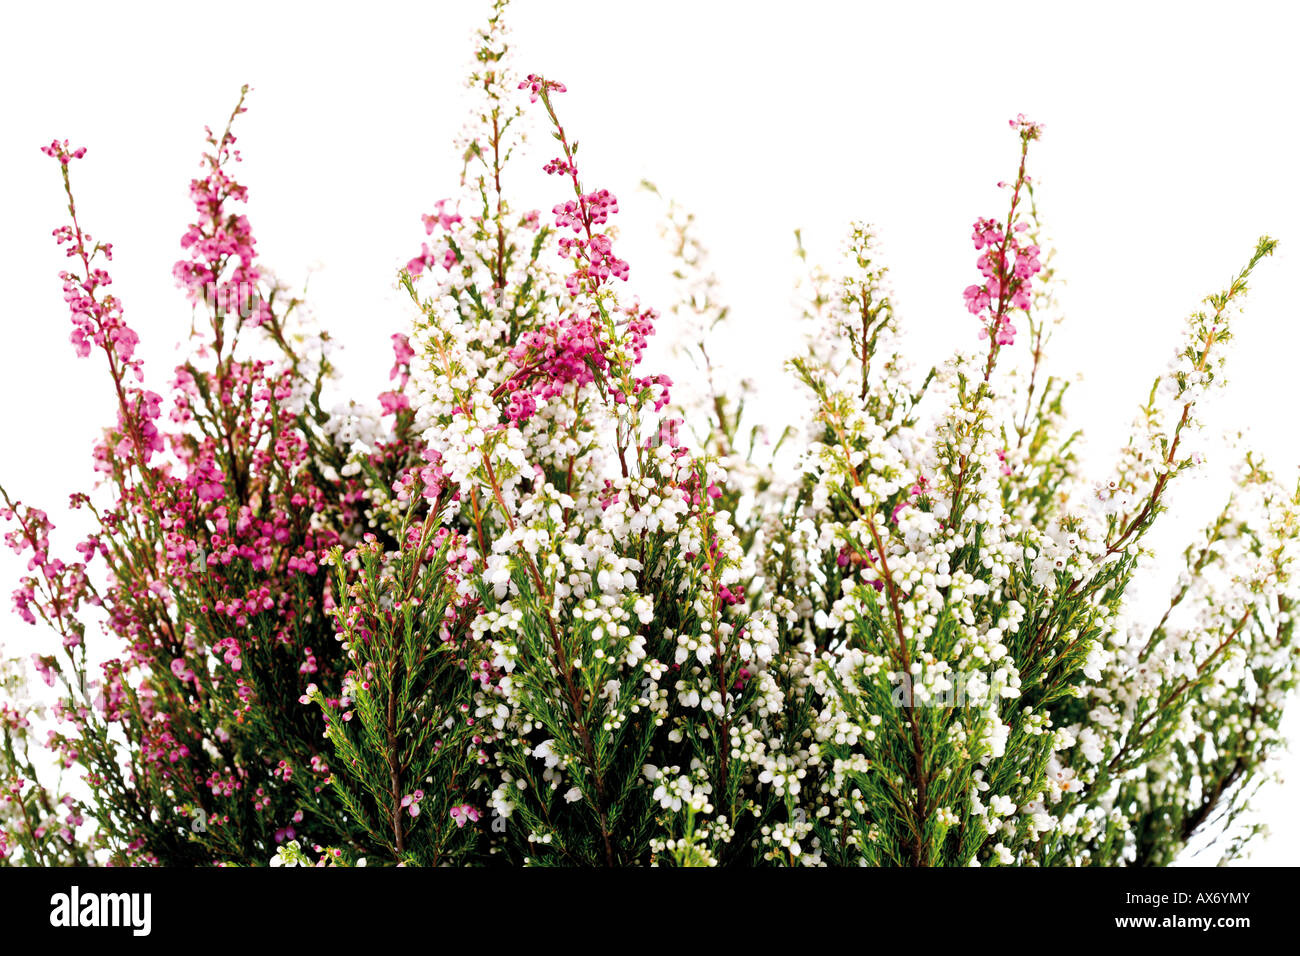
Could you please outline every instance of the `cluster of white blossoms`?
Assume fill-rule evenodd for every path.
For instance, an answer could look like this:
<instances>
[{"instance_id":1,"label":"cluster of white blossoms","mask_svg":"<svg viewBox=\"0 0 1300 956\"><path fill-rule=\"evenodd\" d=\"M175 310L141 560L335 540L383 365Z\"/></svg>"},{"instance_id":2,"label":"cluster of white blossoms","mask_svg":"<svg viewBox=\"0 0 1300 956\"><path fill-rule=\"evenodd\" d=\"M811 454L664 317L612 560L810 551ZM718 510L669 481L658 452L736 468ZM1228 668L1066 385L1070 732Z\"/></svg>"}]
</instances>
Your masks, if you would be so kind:
<instances>
[{"instance_id":1,"label":"cluster of white blossoms","mask_svg":"<svg viewBox=\"0 0 1300 956\"><path fill-rule=\"evenodd\" d=\"M807 353L793 365L817 401L791 509L767 516L761 529L763 581L782 580L791 633L809 637L816 648L810 686L818 706L808 728L823 749L801 751L817 789L809 814L840 824L813 834L808 862L845 862L846 832L858 830L853 859L881 862L1096 863L1119 846L1129 859L1153 859L1154 848L1134 845L1141 822L1113 809L1133 797L1154 816L1166 814L1162 799L1177 803L1186 832L1175 832L1161 851L1176 852L1215 804L1277 744L1276 717L1292 679L1287 565L1295 544L1294 498L1252 468L1236 482L1243 488L1203 549L1191 553L1173 605L1196 609L1196 620L1182 629L1163 619L1155 634L1139 626L1123 597L1134 574L1153 570L1142 536L1166 503L1171 479L1204 458L1177 445L1199 425L1194 406L1222 367L1218 352L1244 281L1210 301L1214 315L1193 315L1175 367L1161 379L1113 476L1098 485L1085 481L1070 450L1059 382L1039 383L1039 412L1031 416L1022 375L1000 378L991 355L958 355L920 384L890 366L874 378L872 360L892 346L892 314L868 238L855 229L850 259L858 272L838 283L815 273L809 315L816 320ZM1035 339L1033 383L1041 338ZM1256 690L1257 673L1272 677Z\"/></svg>"},{"instance_id":2,"label":"cluster of white blossoms","mask_svg":"<svg viewBox=\"0 0 1300 956\"><path fill-rule=\"evenodd\" d=\"M1238 471L1233 500L1185 553L1185 567L1176 580L1169 602L1154 624L1138 614L1124 614L1101 651L1103 663L1091 670L1085 692L1088 723L1069 725L1062 758L1069 760L1073 785L1107 787L1123 805L1133 801L1147 812L1172 821L1205 822L1226 790L1239 782L1248 766L1265 760L1283 745L1277 721L1293 678L1296 651L1290 640L1290 610L1298 596L1294 574L1300 516L1295 489L1286 489L1249 457ZM1095 840L1122 838L1130 859L1142 851L1132 819L1121 819L1091 834ZM1143 765L1140 757L1157 742L1162 746L1159 758ZM1193 694L1196 707L1170 707ZM1080 840L1080 853L1091 850L1087 840ZM1189 838L1195 828L1182 823Z\"/></svg>"}]
</instances>

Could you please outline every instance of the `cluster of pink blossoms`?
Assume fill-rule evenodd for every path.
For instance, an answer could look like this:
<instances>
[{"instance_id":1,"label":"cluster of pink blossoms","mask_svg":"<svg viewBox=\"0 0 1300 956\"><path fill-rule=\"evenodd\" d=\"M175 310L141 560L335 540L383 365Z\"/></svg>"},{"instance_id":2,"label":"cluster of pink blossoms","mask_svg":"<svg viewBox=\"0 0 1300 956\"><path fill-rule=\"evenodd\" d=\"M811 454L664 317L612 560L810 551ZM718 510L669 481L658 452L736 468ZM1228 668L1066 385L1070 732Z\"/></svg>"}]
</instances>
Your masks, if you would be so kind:
<instances>
[{"instance_id":1,"label":"cluster of pink blossoms","mask_svg":"<svg viewBox=\"0 0 1300 956\"><path fill-rule=\"evenodd\" d=\"M510 395L505 413L511 421L523 421L535 414L538 400L553 398L571 384L581 387L609 368L606 336L600 311L583 314L575 311L522 334L508 354L519 370L501 387ZM619 211L617 197L607 189L583 191L572 148L557 121L557 135L565 154L544 164L545 173L568 176L576 197L553 206L556 229L573 231L577 236L562 236L558 242L558 255L573 262L575 270L566 277L566 291L576 299L584 293L594 294L613 277L627 281L630 265L614 253L612 236L594 230ZM630 351L633 364L639 363L658 313L634 305L618 310L624 313L622 345ZM671 380L663 374L633 380L637 391L648 390L657 411L668 403ZM549 91L565 92L565 85L532 74L519 88L532 90L532 101ZM613 388L614 401L624 404L628 397L620 388Z\"/></svg>"},{"instance_id":2,"label":"cluster of pink blossoms","mask_svg":"<svg viewBox=\"0 0 1300 956\"><path fill-rule=\"evenodd\" d=\"M60 141L54 140L47 146L41 146L41 152L50 157L59 159L62 164L66 166L70 160L82 158L86 152L86 147L71 149L67 140Z\"/></svg>"},{"instance_id":3,"label":"cluster of pink blossoms","mask_svg":"<svg viewBox=\"0 0 1300 956\"><path fill-rule=\"evenodd\" d=\"M107 262L112 260L112 244L95 242L90 234L81 229L74 203L70 201L71 223L56 228L51 232L59 246L66 246L65 255L78 260L82 266L80 273L65 271L58 273L63 285L64 300L70 311L73 327L69 337L79 357L88 357L95 346L108 353L115 377L129 371L136 381L143 380L143 372L134 353L139 340L137 334L124 321L120 302L115 296L101 292L113 282L107 271L93 264L101 254ZM62 144L56 142L41 148L42 152L58 160L64 168L65 189L69 181L67 167L70 161L85 156L85 148L70 150L65 140ZM139 393L128 388L125 393L127 406L139 398Z\"/></svg>"},{"instance_id":4,"label":"cluster of pink blossoms","mask_svg":"<svg viewBox=\"0 0 1300 956\"><path fill-rule=\"evenodd\" d=\"M230 206L247 201L247 190L229 174L229 161L240 161L229 129L217 136L208 130L204 177L190 181L189 195L198 214L180 239L185 255L173 268L173 276L209 321L194 357L214 359L209 369L188 362L175 370L169 415L162 394L145 388L136 332L125 323L121 303L106 291L113 281L99 260L112 261L112 244L96 241L81 228L67 169L86 152L55 141L41 151L61 163L71 219L52 234L75 265L60 273L77 356L103 355L117 394L117 419L94 449L95 464L115 499L95 512L101 528L76 546L82 560L69 563L50 555L47 513L4 496L0 503L0 520L14 522L4 541L27 559L29 573L13 596L15 610L27 623L47 622L70 650L83 644L82 605L103 607L106 629L123 641L118 656L85 676L88 705L59 701L54 715L76 729L51 738L69 761L78 749L76 733L93 723L122 724L141 758L132 783L143 791L161 787L198 806L201 789L233 799L240 781L258 773L222 747L262 700L251 650L291 647L298 673L335 680L337 663L307 636L318 618L317 601L332 607L330 584L317 585L320 560L339 539L337 528L355 526L369 500L361 479L324 478L309 462L314 447L293 398L307 388L293 350L282 337L283 318L257 293L266 276L259 267L251 225ZM168 714L185 709L188 696L219 693L235 705L227 725L171 724ZM394 440L377 443L369 461L376 467L406 468L419 479L421 449L396 425ZM235 356L232 328L262 325L287 354L284 363ZM390 415L404 410L413 352L405 336L393 336L395 385L379 399ZM51 654L31 658L46 684L69 670ZM86 566L100 555L110 563L104 586L91 585ZM450 228L460 217L439 205L425 228ZM258 789L258 812L274 813L278 798L270 785ZM231 817L208 812L213 827ZM90 499L78 494L71 507L84 507Z\"/></svg>"},{"instance_id":5,"label":"cluster of pink blossoms","mask_svg":"<svg viewBox=\"0 0 1300 956\"><path fill-rule=\"evenodd\" d=\"M1009 120L1009 126L1028 139L1036 139L1040 136L1044 126L1042 123L1029 120L1022 112L1014 118Z\"/></svg>"},{"instance_id":6,"label":"cluster of pink blossoms","mask_svg":"<svg viewBox=\"0 0 1300 956\"><path fill-rule=\"evenodd\" d=\"M480 818L480 813L478 809L469 804L460 804L451 808L450 814L458 828L462 828L469 822L477 822Z\"/></svg>"},{"instance_id":7,"label":"cluster of pink blossoms","mask_svg":"<svg viewBox=\"0 0 1300 956\"><path fill-rule=\"evenodd\" d=\"M562 257L574 260L576 270L566 277L566 287L570 295L577 297L583 290L595 292L601 285L612 277L627 281L630 269L628 263L614 255L612 239L606 234L593 232L591 227L607 223L610 216L618 212L617 198L605 188L591 193L579 193L577 199L558 204L553 209L558 229L570 228L576 233L585 233L587 238L560 238L558 251Z\"/></svg>"},{"instance_id":8,"label":"cluster of pink blossoms","mask_svg":"<svg viewBox=\"0 0 1300 956\"><path fill-rule=\"evenodd\" d=\"M976 264L985 280L982 284L969 286L963 291L968 310L982 319L980 338L987 338L992 328L998 345L1013 345L1016 329L1010 318L1011 310L1029 311L1031 304L1030 279L1041 270L1040 249L1033 243L1021 243L1021 235L1029 228L1027 223L1016 223L1008 235L1002 225L991 219L976 220L972 236L976 250L982 250Z\"/></svg>"},{"instance_id":9,"label":"cluster of pink blossoms","mask_svg":"<svg viewBox=\"0 0 1300 956\"><path fill-rule=\"evenodd\" d=\"M206 303L217 319L226 315L238 315L256 327L270 316L270 306L257 295L258 284L263 277L255 262L255 242L247 216L230 212L227 203L247 201L247 190L225 171L227 161L242 162L239 151L232 148L237 138L227 129L219 139L210 128L204 128L213 151L203 157L208 169L206 176L190 181L190 198L199 217L182 236L181 245L190 255L174 264L173 275L192 304ZM234 113L243 113L242 98ZM213 327L220 337L219 327Z\"/></svg>"},{"instance_id":10,"label":"cluster of pink blossoms","mask_svg":"<svg viewBox=\"0 0 1300 956\"><path fill-rule=\"evenodd\" d=\"M409 399L405 392L405 388L410 378L410 364L415 354L409 343L409 338L401 333L396 333L391 336L395 359L389 378L398 382L397 387L379 394L379 398L384 415L393 415L410 407Z\"/></svg>"},{"instance_id":11,"label":"cluster of pink blossoms","mask_svg":"<svg viewBox=\"0 0 1300 956\"><path fill-rule=\"evenodd\" d=\"M608 366L598 315L588 316L572 312L535 330L524 332L509 352L510 360L521 369L507 380L505 387L510 396L506 414L513 421L526 420L536 412L536 399L545 400L560 395L568 385L575 384L580 387L594 380L595 371L604 371Z\"/></svg>"},{"instance_id":12,"label":"cluster of pink blossoms","mask_svg":"<svg viewBox=\"0 0 1300 956\"><path fill-rule=\"evenodd\" d=\"M0 520L16 522L19 527L5 533L5 544L18 555L31 551L26 570L39 573L39 578L34 575L22 577L12 596L14 610L26 623L37 624L37 612L54 621L61 634L63 648L70 649L82 645L82 632L70 625L82 604L99 605L100 599L91 588L86 567L96 554L106 554L105 544L94 533L76 546L85 560L68 563L50 554L49 533L54 527L45 511L8 499L7 494L0 509ZM54 657L33 655L47 667L53 663ZM73 495L71 507L79 507L83 496ZM49 674L44 673L45 683L52 684Z\"/></svg>"},{"instance_id":13,"label":"cluster of pink blossoms","mask_svg":"<svg viewBox=\"0 0 1300 956\"><path fill-rule=\"evenodd\" d=\"M566 92L566 87L558 81L549 81L536 74L530 74L518 84L518 89L526 89L530 91L530 102L535 102L544 90L558 92Z\"/></svg>"},{"instance_id":14,"label":"cluster of pink blossoms","mask_svg":"<svg viewBox=\"0 0 1300 956\"><path fill-rule=\"evenodd\" d=\"M425 795L423 790L418 789L411 793L404 796L401 801L401 806L407 809L411 817L418 817L420 813L420 805Z\"/></svg>"},{"instance_id":15,"label":"cluster of pink blossoms","mask_svg":"<svg viewBox=\"0 0 1300 956\"><path fill-rule=\"evenodd\" d=\"M985 281L967 287L964 291L966 306L981 322L980 339L993 336L997 345L1013 345L1017 329L1010 318L1013 310L1028 312L1031 306L1031 279L1041 271L1040 248L1024 236L1030 225L1014 220L1024 187L1030 182L1025 172L1022 152L1021 172L1012 188L1011 210L1006 225L989 218L976 219L971 237L979 255L976 264ZM1024 146L1041 134L1041 125L1027 120L1022 114L1009 122L1011 127L1019 132Z\"/></svg>"},{"instance_id":16,"label":"cluster of pink blossoms","mask_svg":"<svg viewBox=\"0 0 1300 956\"><path fill-rule=\"evenodd\" d=\"M421 253L409 260L406 267L413 277L418 275L440 263L449 272L459 259L449 239L443 247L432 247L427 243L421 243ZM433 235L438 228L449 234L455 225L462 222L462 217L457 213L446 211L447 198L436 202L434 213L421 215L427 235Z\"/></svg>"},{"instance_id":17,"label":"cluster of pink blossoms","mask_svg":"<svg viewBox=\"0 0 1300 956\"><path fill-rule=\"evenodd\" d=\"M564 156L554 158L543 167L547 174L568 176L572 182L576 198L555 205L552 211L555 216L555 225L559 230L571 229L580 238L561 238L559 245L559 255L574 261L575 269L566 279L566 289L575 298L584 291L594 293L612 277L627 281L630 268L626 261L614 255L612 239L609 235L593 231L593 227L604 225L619 211L616 196L606 188L588 192L582 189L573 149L569 144L563 128L556 122L556 134L564 150ZM566 92L563 84L530 74L526 81L520 84L520 89L530 89L532 102L549 91ZM555 115L548 98L545 103L554 121Z\"/></svg>"}]
</instances>

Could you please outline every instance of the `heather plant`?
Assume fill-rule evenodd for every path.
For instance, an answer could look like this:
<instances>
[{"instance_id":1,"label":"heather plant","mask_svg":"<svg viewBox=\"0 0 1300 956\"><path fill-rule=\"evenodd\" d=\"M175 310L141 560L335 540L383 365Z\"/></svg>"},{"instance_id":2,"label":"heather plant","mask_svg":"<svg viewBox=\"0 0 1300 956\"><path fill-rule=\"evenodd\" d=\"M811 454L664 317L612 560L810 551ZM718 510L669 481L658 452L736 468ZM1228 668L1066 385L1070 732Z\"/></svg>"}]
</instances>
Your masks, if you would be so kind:
<instances>
[{"instance_id":1,"label":"heather plant","mask_svg":"<svg viewBox=\"0 0 1300 956\"><path fill-rule=\"evenodd\" d=\"M79 802L57 815L50 809L71 798L39 786L31 764L12 759L27 722L25 715L6 705L9 797L35 825L17 830L25 862L52 862L88 848L112 863L186 863L266 861L277 841L299 834L343 839L344 807L329 784L331 754L321 749L319 723L298 703L308 678L338 685L343 661L330 613L337 597L318 566L341 537L369 534L367 477L391 480L414 459L396 389L386 397L392 423L348 405L323 407L332 375L327 334L313 331L300 300L290 295L258 261L248 218L237 210L247 195L232 173L240 158L229 123L221 134L208 133L204 175L189 184L196 217L184 234L174 276L194 308L192 358L175 370L168 416L159 393L148 389L122 304L109 290L112 246L83 231L71 188L70 166L86 152L55 141L43 150L60 164L71 221L53 233L73 263L60 277L73 324L72 343L79 357L102 356L117 395L117 419L94 449L102 502L74 493L70 507L91 510L97 530L77 545L78 560L66 561L50 554L48 514L4 495L9 545L30 560L13 602L22 619L45 624L58 636L52 653L32 655L36 672L60 690L46 747L63 769L78 768L94 809L94 831L74 840ZM96 624L117 650L96 662L90 649ZM376 444L363 464L350 448L361 436Z\"/></svg>"},{"instance_id":2,"label":"heather plant","mask_svg":"<svg viewBox=\"0 0 1300 956\"><path fill-rule=\"evenodd\" d=\"M1232 825L1267 774L1296 667L1290 619L1300 497L1246 453L1227 507L1189 546L1168 607L1151 620L1129 585L1155 570L1148 533L1202 455L1190 450L1203 396L1218 384L1251 272L1276 244L1263 238L1244 268L1190 320L1170 366L1154 382L1112 470L1085 476L1061 378L1048 373L1047 345L1059 314L1028 161L1043 128L1021 116L1010 122L1019 151L1004 214L974 223L977 277L960 298L975 320L968 347L929 371L910 366L873 227L853 224L837 271L812 267L803 286L804 344L788 365L810 406L805 425L773 440L744 402L753 386L714 362L713 332L729 318L690 215L669 203L664 230L677 261L664 314L623 292L632 266L618 255L617 197L592 179L562 118L563 83L514 70L502 1L477 38L459 189L422 217L426 241L399 272L412 323L393 337L392 387L370 402L350 401L330 360L332 340L257 257L231 124L209 137L175 276L193 308L190 358L173 373L168 400L148 389L122 303L108 291L112 247L82 231L69 172L85 151L53 142L71 220L54 232L72 263L61 276L77 355L104 361L117 397L116 419L94 451L100 486L71 500L96 526L67 562L51 553L49 515L4 493L9 545L30 561L13 599L19 616L48 630L51 650L4 672L0 858L10 863L360 865L1165 865L1208 829L1237 853L1254 828ZM514 172L534 161L548 173L547 215L520 199ZM650 337L667 333L686 382L651 367Z\"/></svg>"}]
</instances>

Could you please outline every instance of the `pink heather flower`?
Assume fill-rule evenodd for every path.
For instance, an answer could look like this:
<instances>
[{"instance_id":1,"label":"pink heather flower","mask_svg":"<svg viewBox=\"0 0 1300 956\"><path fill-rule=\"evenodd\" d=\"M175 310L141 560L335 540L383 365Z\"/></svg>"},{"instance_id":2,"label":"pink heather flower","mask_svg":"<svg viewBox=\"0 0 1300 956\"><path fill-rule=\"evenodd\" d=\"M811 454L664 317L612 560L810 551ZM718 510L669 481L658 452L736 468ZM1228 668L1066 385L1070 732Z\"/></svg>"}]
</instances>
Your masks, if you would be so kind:
<instances>
[{"instance_id":1,"label":"pink heather flower","mask_svg":"<svg viewBox=\"0 0 1300 956\"><path fill-rule=\"evenodd\" d=\"M251 326L261 325L271 317L270 305L261 298L257 288L263 274L256 264L255 240L247 216L232 211L230 204L247 202L248 190L231 176L227 163L240 161L239 151L232 149L236 138L227 130L218 138L209 131L209 143L213 149L203 157L208 174L190 182L190 197L198 216L181 238L181 246L190 256L173 264L173 275L191 303L201 304L212 313L214 337L220 337L220 323L224 316L237 314Z\"/></svg>"},{"instance_id":2,"label":"pink heather flower","mask_svg":"<svg viewBox=\"0 0 1300 956\"><path fill-rule=\"evenodd\" d=\"M519 82L518 89L528 89L530 93L530 102L535 102L544 89L551 91L562 93L567 91L566 87L561 82L546 80L537 74L529 74L524 81Z\"/></svg>"},{"instance_id":3,"label":"pink heather flower","mask_svg":"<svg viewBox=\"0 0 1300 956\"><path fill-rule=\"evenodd\" d=\"M174 658L170 664L170 668L172 672L182 683L196 681L195 675L188 663L184 658Z\"/></svg>"},{"instance_id":4,"label":"pink heather flower","mask_svg":"<svg viewBox=\"0 0 1300 956\"><path fill-rule=\"evenodd\" d=\"M999 321L994 334L996 343L1000 345L1013 345L1017 329L1007 316L1003 316ZM989 338L989 331L988 327L981 327L978 337L982 340Z\"/></svg>"},{"instance_id":5,"label":"pink heather flower","mask_svg":"<svg viewBox=\"0 0 1300 956\"><path fill-rule=\"evenodd\" d=\"M52 668L55 662L55 658L48 656L42 656L35 653L31 655L35 668L40 674L45 683L49 686L53 686L55 682L54 674Z\"/></svg>"},{"instance_id":6,"label":"pink heather flower","mask_svg":"<svg viewBox=\"0 0 1300 956\"><path fill-rule=\"evenodd\" d=\"M66 139L61 142L54 140L48 146L41 146L41 150L45 155L58 159L65 167L73 159L82 158L86 152L86 147L70 149Z\"/></svg>"},{"instance_id":7,"label":"pink heather flower","mask_svg":"<svg viewBox=\"0 0 1300 956\"><path fill-rule=\"evenodd\" d=\"M421 243L421 254L409 260L406 267L412 276L420 276L425 269L430 269L437 264L441 264L448 272L459 260L449 244L441 253L441 259L436 249L431 249L427 243Z\"/></svg>"},{"instance_id":8,"label":"pink heather flower","mask_svg":"<svg viewBox=\"0 0 1300 956\"><path fill-rule=\"evenodd\" d=\"M418 817L420 813L420 809L419 805L424 797L424 792L421 790L416 790L411 794L405 795L401 801L401 806L408 809L408 812L411 817Z\"/></svg>"},{"instance_id":9,"label":"pink heather flower","mask_svg":"<svg viewBox=\"0 0 1300 956\"><path fill-rule=\"evenodd\" d=\"M406 393L394 391L387 391L379 394L383 415L392 415L411 406Z\"/></svg>"},{"instance_id":10,"label":"pink heather flower","mask_svg":"<svg viewBox=\"0 0 1300 956\"><path fill-rule=\"evenodd\" d=\"M977 315L989 307L990 298L986 289L977 285L970 285L964 291L964 296L966 300L968 310L973 314Z\"/></svg>"},{"instance_id":11,"label":"pink heather flower","mask_svg":"<svg viewBox=\"0 0 1300 956\"><path fill-rule=\"evenodd\" d=\"M537 329L523 333L509 354L511 360L521 370L505 384L512 396L506 413L514 421L528 419L536 410L536 399L551 399L560 394L569 383L581 385L594 381L594 370L603 371L608 368L599 315L583 316L572 312L558 320L553 320Z\"/></svg>"},{"instance_id":12,"label":"pink heather flower","mask_svg":"<svg viewBox=\"0 0 1300 956\"><path fill-rule=\"evenodd\" d=\"M736 585L732 587L723 586L719 588L718 593L719 598L724 605L733 606L742 603L745 599L745 594L743 586Z\"/></svg>"},{"instance_id":13,"label":"pink heather flower","mask_svg":"<svg viewBox=\"0 0 1300 956\"><path fill-rule=\"evenodd\" d=\"M1036 139L1040 137L1045 124L1030 121L1023 113L1019 113L1016 118L1009 120L1009 125L1012 129L1016 130L1029 139Z\"/></svg>"},{"instance_id":14,"label":"pink heather flower","mask_svg":"<svg viewBox=\"0 0 1300 956\"><path fill-rule=\"evenodd\" d=\"M635 383L639 394L647 391L656 412L660 411L670 403L670 389L673 383L671 378L665 373L651 376L636 378Z\"/></svg>"},{"instance_id":15,"label":"pink heather flower","mask_svg":"<svg viewBox=\"0 0 1300 956\"><path fill-rule=\"evenodd\" d=\"M403 367L408 367L415 354L406 335L401 333L396 333L391 336L395 359L395 363L390 373L390 379L397 378Z\"/></svg>"},{"instance_id":16,"label":"pink heather flower","mask_svg":"<svg viewBox=\"0 0 1300 956\"><path fill-rule=\"evenodd\" d=\"M556 217L556 227L562 229L566 227L572 228L574 232L580 232L584 225L579 213L580 208L578 203L573 200L554 206L552 212ZM567 244L562 245L562 250L567 249Z\"/></svg>"},{"instance_id":17,"label":"pink heather flower","mask_svg":"<svg viewBox=\"0 0 1300 956\"><path fill-rule=\"evenodd\" d=\"M443 199L435 203L435 212L431 214L426 214L422 216L427 234L432 234L437 227L446 231L450 231L453 225L462 221L462 217L457 213L446 213L445 206L451 200Z\"/></svg>"},{"instance_id":18,"label":"pink heather flower","mask_svg":"<svg viewBox=\"0 0 1300 956\"><path fill-rule=\"evenodd\" d=\"M427 243L421 243L421 254L409 260L406 267L412 276L418 276L422 274L425 269L433 264L433 256L429 249Z\"/></svg>"},{"instance_id":19,"label":"pink heather flower","mask_svg":"<svg viewBox=\"0 0 1300 956\"><path fill-rule=\"evenodd\" d=\"M459 828L463 828L470 821L477 822L480 818L480 812L474 807L467 804L460 804L450 809L450 815Z\"/></svg>"},{"instance_id":20,"label":"pink heather flower","mask_svg":"<svg viewBox=\"0 0 1300 956\"><path fill-rule=\"evenodd\" d=\"M993 219L978 219L974 225L972 236L976 250L980 250L986 246L993 247L1000 245L1004 239L1004 235L1001 225Z\"/></svg>"},{"instance_id":21,"label":"pink heather flower","mask_svg":"<svg viewBox=\"0 0 1300 956\"><path fill-rule=\"evenodd\" d=\"M1011 310L1029 311L1032 305L1031 280L1041 271L1040 248L1031 242L1023 242L1022 237L1029 229L1028 223L1016 222L1009 233L993 219L977 219L973 227L972 240L976 250L982 252L975 262L985 282L965 287L963 295L968 311L979 318L981 325L979 336L983 340L992 336L997 346L1014 344L1016 329L1009 316ZM1022 184L1023 179L1016 182L1016 197ZM1016 198L1013 198L1012 210L1016 209Z\"/></svg>"}]
</instances>

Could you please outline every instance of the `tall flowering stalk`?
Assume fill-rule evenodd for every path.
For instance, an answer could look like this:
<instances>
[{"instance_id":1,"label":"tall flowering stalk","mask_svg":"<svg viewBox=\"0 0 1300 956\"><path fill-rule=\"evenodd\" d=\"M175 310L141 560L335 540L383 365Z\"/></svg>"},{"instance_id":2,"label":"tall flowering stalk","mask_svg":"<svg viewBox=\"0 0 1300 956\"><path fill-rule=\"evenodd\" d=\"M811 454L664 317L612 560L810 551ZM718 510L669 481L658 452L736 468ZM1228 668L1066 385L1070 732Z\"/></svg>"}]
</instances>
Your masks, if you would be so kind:
<instances>
[{"instance_id":1,"label":"tall flowering stalk","mask_svg":"<svg viewBox=\"0 0 1300 956\"><path fill-rule=\"evenodd\" d=\"M627 296L611 189L596 188L561 117L561 82L514 72L502 1L477 39L459 190L423 214L424 240L399 274L412 303L412 327L393 336L392 386L369 404L346 400L329 360L330 341L257 257L231 126L211 133L174 276L193 308L191 359L176 369L168 399L148 389L122 303L107 292L112 248L83 232L68 169L85 151L51 143L69 198L69 222L54 233L74 264L61 276L78 356L101 355L116 393L116 420L94 452L101 487L72 504L91 509L97 528L69 562L52 556L48 514L4 495L9 545L30 562L13 600L19 616L54 633L32 672L59 694L47 715L11 674L0 713L0 857L9 862L542 865L1092 865L1169 863L1196 835L1233 819L1266 775L1296 667L1291 618L1300 497L1247 454L1226 510L1191 544L1167 611L1151 622L1132 605L1130 584L1151 562L1146 535L1201 456L1189 448L1253 269L1276 245L1264 238L1243 270L1192 319L1171 367L1157 379L1112 472L1089 479L1074 454L1062 381L1046 373L1056 274L1041 239L1029 159L1040 125L1012 119L1020 153L1005 213L974 222L977 279L961 296L980 326L971 346L922 375L909 364L875 230L854 223L841 272L810 271L804 344L789 366L811 404L806 426L770 446L712 357L709 331L727 318L689 216L668 208L680 299L662 314ZM666 325L699 374L682 389L648 362L650 337ZM518 156L540 164L557 188L534 207L516 198ZM47 780L50 764L80 774L72 784ZM783 445L799 457L793 478L778 466ZM35 752L37 726L49 725L45 756ZM555 146L532 156L539 128ZM1229 828L1230 852L1251 832Z\"/></svg>"}]
</instances>

